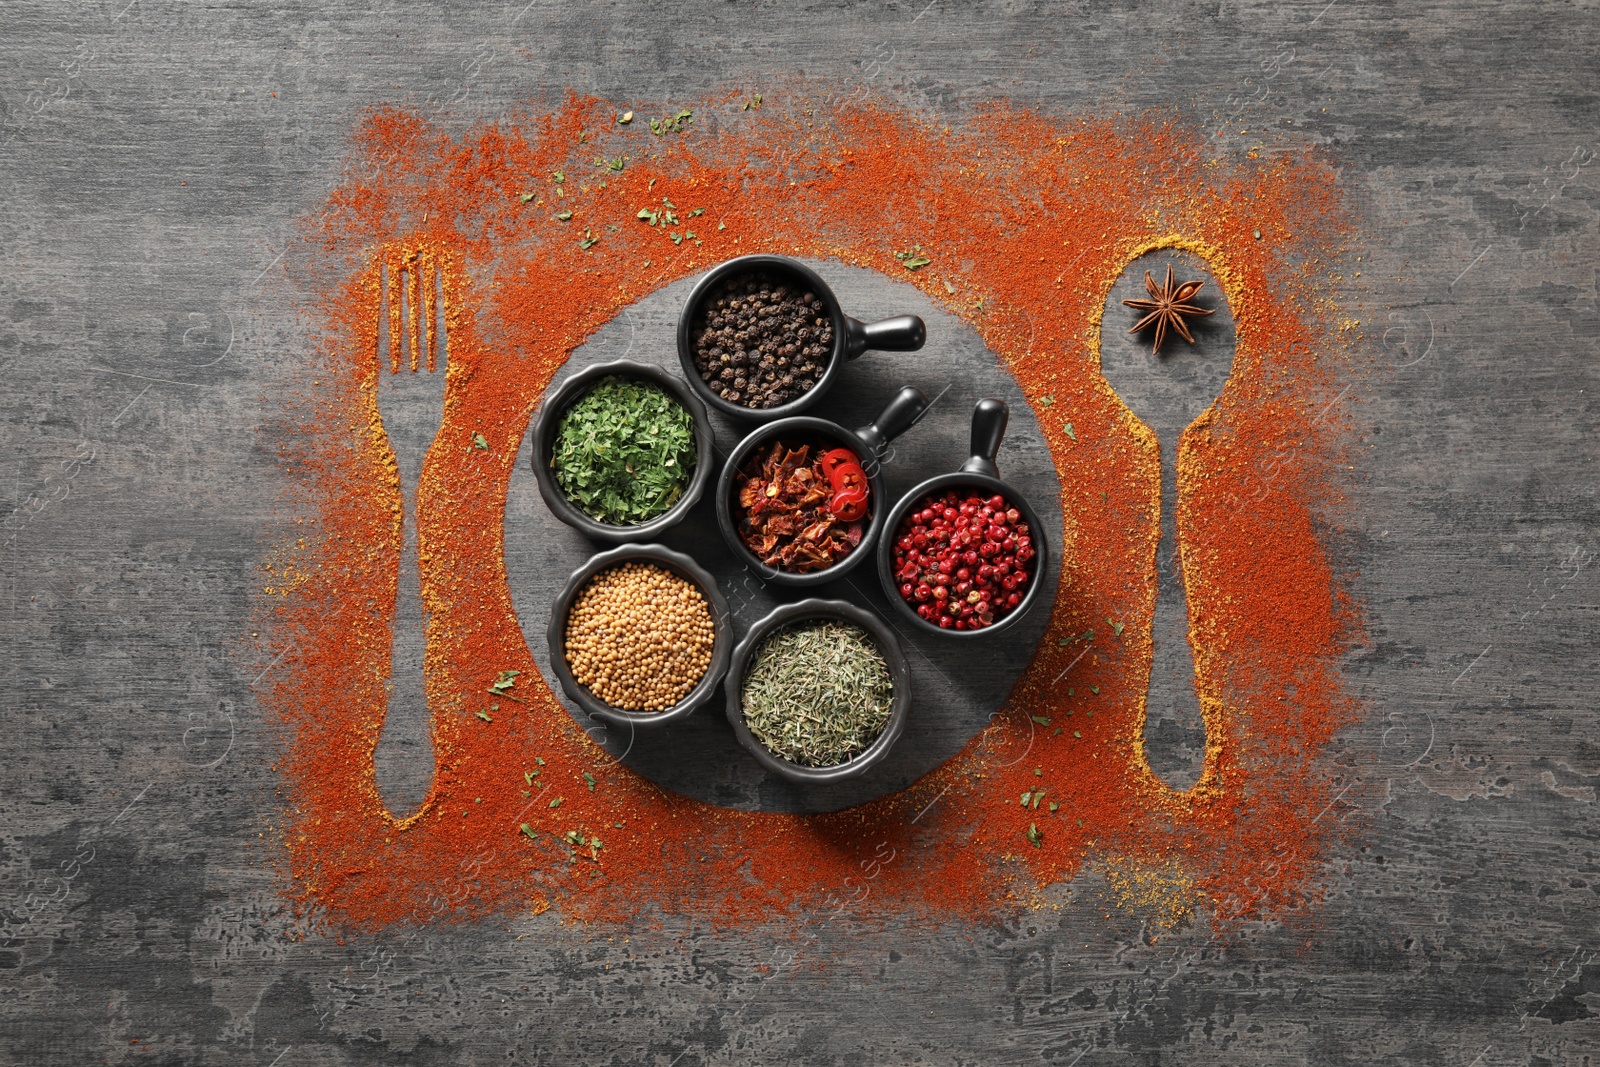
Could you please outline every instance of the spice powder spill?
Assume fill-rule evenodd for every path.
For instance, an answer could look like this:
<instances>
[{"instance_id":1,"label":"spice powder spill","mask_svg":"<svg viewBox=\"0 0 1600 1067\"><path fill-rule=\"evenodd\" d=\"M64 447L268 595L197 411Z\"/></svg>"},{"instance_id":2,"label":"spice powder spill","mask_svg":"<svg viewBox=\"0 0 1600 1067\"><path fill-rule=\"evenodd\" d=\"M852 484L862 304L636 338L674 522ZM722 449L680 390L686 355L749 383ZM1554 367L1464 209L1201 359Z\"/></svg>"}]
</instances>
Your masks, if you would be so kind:
<instances>
[{"instance_id":1,"label":"spice powder spill","mask_svg":"<svg viewBox=\"0 0 1600 1067\"><path fill-rule=\"evenodd\" d=\"M559 908L571 918L615 921L692 912L724 925L804 920L817 901L891 848L858 912L964 922L1014 911L1100 855L1150 871L1182 870L1185 892L1223 917L1279 916L1315 897L1314 874L1338 828L1325 749L1358 710L1342 688L1336 662L1359 620L1327 548L1343 507L1334 462L1346 438L1339 419L1319 416L1347 368L1328 291L1349 231L1334 170L1316 154L1285 151L1260 160L1212 156L1204 134L1167 114L1120 120L1058 120L999 104L947 129L871 99L835 107L802 81L749 110L734 93L693 106L701 121L665 137L615 122L616 105L584 98L451 136L412 113L376 110L356 128L348 171L285 261L322 323L320 350L275 400L270 436L312 528L272 549L257 612L268 643L263 702L280 731L286 892L340 924L362 928ZM629 303L726 258L755 251L835 260L888 272L970 323L1030 397L1052 396L1073 421L1040 418L1060 475L1066 542L1048 633L1005 707L954 759L905 790L847 811L811 816L730 811L674 797L603 756L544 684L514 617L503 564L502 519L512 464L536 403L568 354ZM1097 358L1103 302L1127 263L1149 248L1187 248L1208 262L1236 317L1238 348L1229 390L1181 439L1179 508L1198 683L1209 739L1204 774L1191 793L1175 794L1151 773L1141 754L1160 501L1157 442L1100 378ZM381 290L401 264L423 262L440 283L449 352L445 419L423 469L417 515L428 643L425 662L437 771L428 800L403 819L383 810L371 761L382 723L401 532L399 481L375 405ZM588 238L524 205L526 194L588 220ZM684 227L624 224L668 197ZM491 722L477 718L490 686L509 678ZM585 181L596 152L627 165ZM913 271L894 255L920 248Z\"/></svg>"}]
</instances>

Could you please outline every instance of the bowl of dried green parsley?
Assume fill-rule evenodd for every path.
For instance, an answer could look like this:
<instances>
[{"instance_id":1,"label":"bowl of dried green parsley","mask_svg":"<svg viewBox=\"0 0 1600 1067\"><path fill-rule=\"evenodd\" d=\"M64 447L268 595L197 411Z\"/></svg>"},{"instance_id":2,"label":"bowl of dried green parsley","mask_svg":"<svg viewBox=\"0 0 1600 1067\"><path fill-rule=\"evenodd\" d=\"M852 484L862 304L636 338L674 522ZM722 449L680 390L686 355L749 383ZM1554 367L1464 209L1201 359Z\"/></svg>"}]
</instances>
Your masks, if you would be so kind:
<instances>
[{"instance_id":1,"label":"bowl of dried green parsley","mask_svg":"<svg viewBox=\"0 0 1600 1067\"><path fill-rule=\"evenodd\" d=\"M627 359L593 366L568 378L546 400L532 428L532 464L541 496L555 517L596 540L618 543L648 539L680 521L700 498L713 473L714 436L703 404L680 379L660 368Z\"/></svg>"},{"instance_id":2,"label":"bowl of dried green parsley","mask_svg":"<svg viewBox=\"0 0 1600 1067\"><path fill-rule=\"evenodd\" d=\"M756 623L734 651L724 683L726 714L741 745L765 768L790 781L818 786L857 777L884 759L904 731L911 703L910 670L891 627L876 615L845 601L811 599L780 607Z\"/></svg>"}]
</instances>

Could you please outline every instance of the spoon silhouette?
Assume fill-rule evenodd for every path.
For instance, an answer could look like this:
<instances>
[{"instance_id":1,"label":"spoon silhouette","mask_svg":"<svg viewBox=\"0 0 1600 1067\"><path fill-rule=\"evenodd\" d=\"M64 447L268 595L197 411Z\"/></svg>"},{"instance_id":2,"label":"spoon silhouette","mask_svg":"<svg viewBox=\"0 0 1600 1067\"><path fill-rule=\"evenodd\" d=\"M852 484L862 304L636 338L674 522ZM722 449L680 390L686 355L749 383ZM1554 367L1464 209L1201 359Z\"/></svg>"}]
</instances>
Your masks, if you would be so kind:
<instances>
[{"instance_id":1,"label":"spoon silhouette","mask_svg":"<svg viewBox=\"0 0 1600 1067\"><path fill-rule=\"evenodd\" d=\"M1132 413L1154 433L1160 446L1161 482L1160 533L1156 555L1157 595L1152 628L1153 649L1144 741L1151 769L1175 790L1186 791L1201 777L1206 730L1200 712L1188 622L1188 606L1177 527L1177 449L1182 432L1212 405L1226 384L1233 366L1235 342L1232 314L1218 286L1201 261L1185 252L1162 251L1145 254L1130 264L1113 287L1105 307L1100 355L1102 375ZM1170 265L1180 280L1204 279L1207 285L1187 302L1216 310L1212 317L1187 320L1195 340L1192 345L1168 329L1159 355L1152 354L1152 332L1131 335L1126 331L1145 315L1123 306L1123 299L1146 299L1145 272L1161 280Z\"/></svg>"}]
</instances>

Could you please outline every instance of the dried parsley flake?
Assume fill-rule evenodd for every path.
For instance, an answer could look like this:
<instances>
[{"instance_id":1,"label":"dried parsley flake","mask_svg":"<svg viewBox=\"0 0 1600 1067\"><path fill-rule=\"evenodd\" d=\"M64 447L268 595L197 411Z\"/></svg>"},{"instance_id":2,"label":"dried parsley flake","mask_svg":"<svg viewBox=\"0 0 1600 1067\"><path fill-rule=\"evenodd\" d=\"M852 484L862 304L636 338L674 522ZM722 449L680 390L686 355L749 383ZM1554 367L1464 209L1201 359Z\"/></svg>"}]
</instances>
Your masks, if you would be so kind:
<instances>
[{"instance_id":1,"label":"dried parsley flake","mask_svg":"<svg viewBox=\"0 0 1600 1067\"><path fill-rule=\"evenodd\" d=\"M663 514L678 502L687 486L697 461L691 414L657 386L640 380L611 376L603 379L568 409L560 421L553 448L552 469L558 487L573 505L595 520L610 525L637 525Z\"/></svg>"}]
</instances>

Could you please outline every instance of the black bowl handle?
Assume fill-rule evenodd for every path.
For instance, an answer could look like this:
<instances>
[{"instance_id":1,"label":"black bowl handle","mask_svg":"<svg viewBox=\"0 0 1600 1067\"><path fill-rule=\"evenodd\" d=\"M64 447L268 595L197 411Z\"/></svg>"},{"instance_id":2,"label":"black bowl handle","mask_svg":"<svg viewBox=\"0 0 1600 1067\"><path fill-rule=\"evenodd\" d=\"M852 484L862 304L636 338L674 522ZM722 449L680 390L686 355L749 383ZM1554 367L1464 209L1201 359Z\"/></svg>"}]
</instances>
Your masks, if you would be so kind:
<instances>
[{"instance_id":1,"label":"black bowl handle","mask_svg":"<svg viewBox=\"0 0 1600 1067\"><path fill-rule=\"evenodd\" d=\"M881 459L890 441L902 434L917 422L929 405L926 395L917 387L907 386L900 390L872 423L857 430L856 435L865 445L873 460Z\"/></svg>"},{"instance_id":2,"label":"black bowl handle","mask_svg":"<svg viewBox=\"0 0 1600 1067\"><path fill-rule=\"evenodd\" d=\"M999 479L999 471L995 460L1007 427L1009 411L1008 405L999 399L987 398L979 401L975 407L971 427L971 456L960 468L962 472L979 474Z\"/></svg>"},{"instance_id":3,"label":"black bowl handle","mask_svg":"<svg viewBox=\"0 0 1600 1067\"><path fill-rule=\"evenodd\" d=\"M867 350L892 351L915 351L923 347L926 339L926 325L920 317L899 316L868 324L863 323L849 316L845 316L845 359L854 360Z\"/></svg>"}]
</instances>

